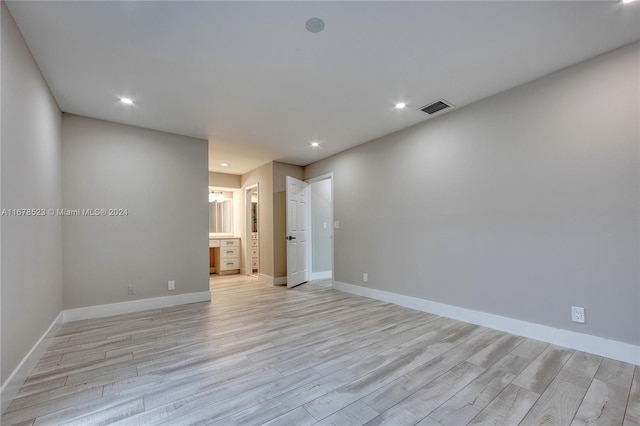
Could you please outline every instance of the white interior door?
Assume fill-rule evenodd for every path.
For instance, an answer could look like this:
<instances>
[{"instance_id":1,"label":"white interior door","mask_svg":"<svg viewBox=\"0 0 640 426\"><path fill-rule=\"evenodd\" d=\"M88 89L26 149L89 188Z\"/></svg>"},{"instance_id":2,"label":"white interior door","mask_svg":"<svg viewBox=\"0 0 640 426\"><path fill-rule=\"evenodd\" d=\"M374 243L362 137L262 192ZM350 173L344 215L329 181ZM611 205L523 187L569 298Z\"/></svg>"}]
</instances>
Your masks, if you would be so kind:
<instances>
[{"instance_id":1,"label":"white interior door","mask_svg":"<svg viewBox=\"0 0 640 426\"><path fill-rule=\"evenodd\" d=\"M289 288L308 281L309 275L307 264L308 211L308 184L304 182L288 176L286 178L286 200L287 206L286 229L287 249L287 285Z\"/></svg>"}]
</instances>

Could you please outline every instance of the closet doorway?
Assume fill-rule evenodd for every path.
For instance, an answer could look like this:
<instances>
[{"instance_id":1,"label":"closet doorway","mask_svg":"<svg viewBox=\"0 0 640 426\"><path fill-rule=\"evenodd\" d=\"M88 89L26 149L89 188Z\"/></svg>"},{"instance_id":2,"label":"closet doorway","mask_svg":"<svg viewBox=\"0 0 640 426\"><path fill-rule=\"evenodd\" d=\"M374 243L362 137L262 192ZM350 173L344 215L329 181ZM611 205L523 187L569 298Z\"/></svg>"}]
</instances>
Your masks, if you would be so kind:
<instances>
[{"instance_id":1,"label":"closet doorway","mask_svg":"<svg viewBox=\"0 0 640 426\"><path fill-rule=\"evenodd\" d=\"M259 196L258 185L257 184L245 188L246 222L246 239L245 270L246 275L259 276L260 255L259 218Z\"/></svg>"}]
</instances>

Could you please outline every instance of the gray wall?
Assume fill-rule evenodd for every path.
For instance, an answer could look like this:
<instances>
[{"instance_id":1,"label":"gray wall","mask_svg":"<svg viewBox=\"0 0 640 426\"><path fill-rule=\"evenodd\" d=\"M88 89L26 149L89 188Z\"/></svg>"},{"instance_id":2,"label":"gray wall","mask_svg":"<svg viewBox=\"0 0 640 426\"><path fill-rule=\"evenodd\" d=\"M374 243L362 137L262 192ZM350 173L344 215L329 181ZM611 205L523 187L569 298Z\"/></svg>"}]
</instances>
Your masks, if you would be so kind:
<instances>
[{"instance_id":1,"label":"gray wall","mask_svg":"<svg viewBox=\"0 0 640 426\"><path fill-rule=\"evenodd\" d=\"M640 344L639 209L639 94L640 52L636 43L372 142L311 165L305 168L305 179L334 172L334 213L341 226L335 233L335 256L334 275L336 280L635 344ZM587 323L583 325L570 322L570 306L585 306ZM369 272L369 284L362 283L362 272Z\"/></svg>"},{"instance_id":2,"label":"gray wall","mask_svg":"<svg viewBox=\"0 0 640 426\"><path fill-rule=\"evenodd\" d=\"M332 270L331 241L332 224L331 213L331 188L332 184L330 179L326 179L310 184L311 213L312 221L311 219L312 267L312 272L326 272Z\"/></svg>"},{"instance_id":3,"label":"gray wall","mask_svg":"<svg viewBox=\"0 0 640 426\"><path fill-rule=\"evenodd\" d=\"M63 249L64 305L65 309L194 292L208 291L208 174L206 141L97 120L64 113L62 131L62 182L64 207L69 209L118 208L128 209L128 215L119 217L64 217L63 222ZM167 280L176 280L176 291L167 291ZM136 295L128 296L126 287L136 285Z\"/></svg>"},{"instance_id":4,"label":"gray wall","mask_svg":"<svg viewBox=\"0 0 640 426\"><path fill-rule=\"evenodd\" d=\"M4 2L1 2L1 123L1 209L34 208L56 208L61 206L61 159L60 136L61 114L44 80ZM0 276L1 322L1 380L3 384L27 353L44 333L62 309L61 219L55 216L39 217L21 217L1 216L1 242L2 264Z\"/></svg>"}]
</instances>

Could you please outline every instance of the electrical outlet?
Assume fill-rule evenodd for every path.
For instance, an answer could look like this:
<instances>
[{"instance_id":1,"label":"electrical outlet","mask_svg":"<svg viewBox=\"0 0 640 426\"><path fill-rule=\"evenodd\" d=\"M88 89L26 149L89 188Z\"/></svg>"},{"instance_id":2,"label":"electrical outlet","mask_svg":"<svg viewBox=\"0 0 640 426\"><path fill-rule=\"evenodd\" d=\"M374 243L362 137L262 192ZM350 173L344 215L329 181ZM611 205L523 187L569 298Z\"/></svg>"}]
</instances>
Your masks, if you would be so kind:
<instances>
[{"instance_id":1,"label":"electrical outlet","mask_svg":"<svg viewBox=\"0 0 640 426\"><path fill-rule=\"evenodd\" d=\"M129 285L128 288L128 295L134 295L135 293L135 285Z\"/></svg>"},{"instance_id":2,"label":"electrical outlet","mask_svg":"<svg viewBox=\"0 0 640 426\"><path fill-rule=\"evenodd\" d=\"M572 317L572 321L574 322L581 323L585 323L585 315L584 308L582 307L571 307Z\"/></svg>"},{"instance_id":3,"label":"electrical outlet","mask_svg":"<svg viewBox=\"0 0 640 426\"><path fill-rule=\"evenodd\" d=\"M338 221L334 221L334 229L339 229L340 227L340 222Z\"/></svg>"},{"instance_id":4,"label":"electrical outlet","mask_svg":"<svg viewBox=\"0 0 640 426\"><path fill-rule=\"evenodd\" d=\"M170 291L175 290L175 282L174 280L170 280L169 282L168 280L168 290Z\"/></svg>"},{"instance_id":5,"label":"electrical outlet","mask_svg":"<svg viewBox=\"0 0 640 426\"><path fill-rule=\"evenodd\" d=\"M368 282L368 273L363 273L363 282L366 282L364 283Z\"/></svg>"}]
</instances>

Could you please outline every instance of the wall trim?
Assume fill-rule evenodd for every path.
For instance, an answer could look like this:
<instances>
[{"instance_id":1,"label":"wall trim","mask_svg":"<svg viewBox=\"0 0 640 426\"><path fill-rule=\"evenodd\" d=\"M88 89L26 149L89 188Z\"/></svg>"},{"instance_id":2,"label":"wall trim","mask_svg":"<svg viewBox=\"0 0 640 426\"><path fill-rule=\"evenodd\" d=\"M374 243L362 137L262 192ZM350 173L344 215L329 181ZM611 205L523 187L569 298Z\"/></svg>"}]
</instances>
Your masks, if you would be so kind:
<instances>
[{"instance_id":1,"label":"wall trim","mask_svg":"<svg viewBox=\"0 0 640 426\"><path fill-rule=\"evenodd\" d=\"M474 324L545 342L613 359L640 366L640 346L557 328L510 318L427 300L341 282L333 281L333 288L349 293L387 302L414 309Z\"/></svg>"},{"instance_id":2,"label":"wall trim","mask_svg":"<svg viewBox=\"0 0 640 426\"><path fill-rule=\"evenodd\" d=\"M122 314L138 312L146 310L162 308L185 304L211 301L211 294L209 291L189 293L130 301L64 310L63 312L64 322L98 318Z\"/></svg>"},{"instance_id":3,"label":"wall trim","mask_svg":"<svg viewBox=\"0 0 640 426\"><path fill-rule=\"evenodd\" d=\"M310 280L316 280L331 279L332 277L332 272L330 269L329 271L313 272L311 273Z\"/></svg>"},{"instance_id":4,"label":"wall trim","mask_svg":"<svg viewBox=\"0 0 640 426\"><path fill-rule=\"evenodd\" d=\"M62 326L64 318L62 310L56 317L48 328L22 360L7 379L0 389L1 398L0 409L0 417L5 411L11 402L15 397L17 393L31 373L33 369L40 359Z\"/></svg>"}]
</instances>

